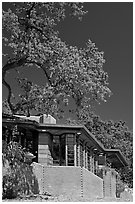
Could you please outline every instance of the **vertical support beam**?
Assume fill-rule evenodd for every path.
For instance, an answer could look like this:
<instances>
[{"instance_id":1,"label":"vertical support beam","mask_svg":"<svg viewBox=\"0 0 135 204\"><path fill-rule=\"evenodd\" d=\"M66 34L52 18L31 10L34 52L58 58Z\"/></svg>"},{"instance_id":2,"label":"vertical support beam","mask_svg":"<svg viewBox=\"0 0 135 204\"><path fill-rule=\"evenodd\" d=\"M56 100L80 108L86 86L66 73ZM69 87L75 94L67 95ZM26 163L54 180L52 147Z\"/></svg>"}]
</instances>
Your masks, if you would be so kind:
<instances>
[{"instance_id":1,"label":"vertical support beam","mask_svg":"<svg viewBox=\"0 0 135 204\"><path fill-rule=\"evenodd\" d=\"M97 151L95 152L94 153L94 174L97 174L98 162L98 155Z\"/></svg>"},{"instance_id":2,"label":"vertical support beam","mask_svg":"<svg viewBox=\"0 0 135 204\"><path fill-rule=\"evenodd\" d=\"M80 161L80 140L78 138L78 166L81 166Z\"/></svg>"},{"instance_id":3,"label":"vertical support beam","mask_svg":"<svg viewBox=\"0 0 135 204\"><path fill-rule=\"evenodd\" d=\"M106 154L104 154L105 160L105 165L104 163L105 167L107 163L106 160Z\"/></svg>"},{"instance_id":4,"label":"vertical support beam","mask_svg":"<svg viewBox=\"0 0 135 204\"><path fill-rule=\"evenodd\" d=\"M85 155L85 141L83 141L83 167L85 167L85 158L86 160Z\"/></svg>"},{"instance_id":5,"label":"vertical support beam","mask_svg":"<svg viewBox=\"0 0 135 204\"><path fill-rule=\"evenodd\" d=\"M93 172L93 160L92 149L90 149L90 171Z\"/></svg>"},{"instance_id":6,"label":"vertical support beam","mask_svg":"<svg viewBox=\"0 0 135 204\"><path fill-rule=\"evenodd\" d=\"M92 150L92 172L93 174L95 169L94 168L94 162L95 158L94 160L94 154Z\"/></svg>"},{"instance_id":7,"label":"vertical support beam","mask_svg":"<svg viewBox=\"0 0 135 204\"><path fill-rule=\"evenodd\" d=\"M76 166L80 166L80 162L79 158L80 158L79 145L79 137L76 133Z\"/></svg>"},{"instance_id":8,"label":"vertical support beam","mask_svg":"<svg viewBox=\"0 0 135 204\"><path fill-rule=\"evenodd\" d=\"M66 166L68 166L68 152L67 139L67 133L66 135L66 145L65 154Z\"/></svg>"},{"instance_id":9,"label":"vertical support beam","mask_svg":"<svg viewBox=\"0 0 135 204\"><path fill-rule=\"evenodd\" d=\"M77 157L76 146L76 134L74 134L74 166L77 166L77 160L76 162Z\"/></svg>"},{"instance_id":10,"label":"vertical support beam","mask_svg":"<svg viewBox=\"0 0 135 204\"><path fill-rule=\"evenodd\" d=\"M85 140L83 143L83 165L86 169L88 165L87 151L87 145L86 147L87 143Z\"/></svg>"},{"instance_id":11,"label":"vertical support beam","mask_svg":"<svg viewBox=\"0 0 135 204\"><path fill-rule=\"evenodd\" d=\"M88 150L86 145L86 150L85 154L86 162L85 168L88 169ZM86 142L86 144L87 144L87 143Z\"/></svg>"}]
</instances>

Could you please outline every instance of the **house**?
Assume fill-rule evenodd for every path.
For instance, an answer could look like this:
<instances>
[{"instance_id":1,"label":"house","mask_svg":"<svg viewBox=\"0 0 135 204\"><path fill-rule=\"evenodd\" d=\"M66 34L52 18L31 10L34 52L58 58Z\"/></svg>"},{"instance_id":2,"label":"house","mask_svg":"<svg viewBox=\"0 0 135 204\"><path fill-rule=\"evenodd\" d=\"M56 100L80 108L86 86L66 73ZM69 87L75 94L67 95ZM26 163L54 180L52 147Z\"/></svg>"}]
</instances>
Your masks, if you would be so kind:
<instances>
[{"instance_id":1,"label":"house","mask_svg":"<svg viewBox=\"0 0 135 204\"><path fill-rule=\"evenodd\" d=\"M7 115L3 114L2 122L3 126L3 133L5 133L3 139L8 142L12 140L11 132L13 128L16 135L16 139L21 145L29 150L35 157L33 165L33 169L37 178L39 183L40 193L49 192L56 195L63 194L67 194L71 196L92 197L101 197L105 196L110 197L116 197L116 183L117 173L115 170L116 167L123 167L127 165L127 162L119 149L105 149L103 145L91 134L85 126L73 125L63 125L57 124L55 119L49 115L33 116L28 117L16 115L12 116Z\"/></svg>"}]
</instances>

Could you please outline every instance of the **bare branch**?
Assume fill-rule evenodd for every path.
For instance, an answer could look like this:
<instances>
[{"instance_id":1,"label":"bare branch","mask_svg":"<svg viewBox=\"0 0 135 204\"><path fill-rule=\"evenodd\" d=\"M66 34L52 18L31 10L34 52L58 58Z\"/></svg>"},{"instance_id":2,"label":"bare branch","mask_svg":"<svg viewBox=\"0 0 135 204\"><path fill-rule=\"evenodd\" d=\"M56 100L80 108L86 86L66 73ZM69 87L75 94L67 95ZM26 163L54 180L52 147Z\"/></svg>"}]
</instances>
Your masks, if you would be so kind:
<instances>
[{"instance_id":1,"label":"bare branch","mask_svg":"<svg viewBox=\"0 0 135 204\"><path fill-rule=\"evenodd\" d=\"M16 108L12 105L11 101L12 91L10 85L6 82L5 78L6 74L6 72L12 69L20 67L25 64L35 64L41 68L44 72L47 79L51 86L53 86L52 81L51 83L51 79L48 74L45 67L45 63L44 66L42 63L34 61L28 60L27 61L27 57L25 56L20 59L19 60L15 59L10 62L9 62L3 67L2 72L2 81L3 85L5 85L7 87L8 91L8 96L7 100L9 104L9 106L12 112L15 113L18 109L19 111L19 109L21 105L26 105L24 104L19 105L18 103ZM46 64L47 66L47 61Z\"/></svg>"}]
</instances>

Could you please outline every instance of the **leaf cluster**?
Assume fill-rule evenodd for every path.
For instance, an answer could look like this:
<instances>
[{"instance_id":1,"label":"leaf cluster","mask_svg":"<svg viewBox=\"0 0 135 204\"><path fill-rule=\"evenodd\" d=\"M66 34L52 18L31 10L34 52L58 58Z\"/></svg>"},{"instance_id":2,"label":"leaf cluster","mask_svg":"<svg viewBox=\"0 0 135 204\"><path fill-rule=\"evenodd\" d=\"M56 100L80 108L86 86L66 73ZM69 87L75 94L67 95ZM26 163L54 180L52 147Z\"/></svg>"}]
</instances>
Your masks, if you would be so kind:
<instances>
[{"instance_id":1,"label":"leaf cluster","mask_svg":"<svg viewBox=\"0 0 135 204\"><path fill-rule=\"evenodd\" d=\"M15 198L21 195L21 196L24 195L24 196L30 194L37 193L39 192L38 185L37 181L33 173L32 168L28 162L27 161L26 163L27 159L26 153L18 143L11 141L8 145L4 140L3 142L2 148L3 156L2 154L3 164L3 184L2 182L3 188L3 199L8 198L8 199Z\"/></svg>"},{"instance_id":2,"label":"leaf cluster","mask_svg":"<svg viewBox=\"0 0 135 204\"><path fill-rule=\"evenodd\" d=\"M119 149L125 157L128 162L129 165L126 167L119 169L117 167L117 170L120 174L121 175L121 179L131 187L133 186L133 134L128 128L124 122L120 120L115 122L111 120L109 121L102 121L99 116L93 116L93 117L86 125L86 126L105 147L105 148L114 149Z\"/></svg>"}]
</instances>

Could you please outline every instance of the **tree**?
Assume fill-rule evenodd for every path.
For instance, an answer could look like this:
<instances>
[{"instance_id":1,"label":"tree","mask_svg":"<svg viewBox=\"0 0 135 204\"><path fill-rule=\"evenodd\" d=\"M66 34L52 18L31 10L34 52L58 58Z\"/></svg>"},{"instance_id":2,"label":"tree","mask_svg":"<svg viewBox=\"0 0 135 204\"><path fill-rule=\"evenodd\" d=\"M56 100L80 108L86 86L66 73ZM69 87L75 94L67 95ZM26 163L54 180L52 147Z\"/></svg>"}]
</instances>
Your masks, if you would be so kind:
<instances>
[{"instance_id":1,"label":"tree","mask_svg":"<svg viewBox=\"0 0 135 204\"><path fill-rule=\"evenodd\" d=\"M18 85L20 88L18 97L14 97L12 93L12 101L15 107L15 113L18 114L24 114L29 117L31 113L34 113L39 115L45 113L43 114L47 114L49 113L57 118L62 118L63 116L64 111L63 109L68 103L67 99L62 99L61 94L57 94L57 102L55 98L51 87L45 86L40 86L36 84L34 84L26 78L22 78L18 77L17 79ZM3 113L10 114L12 114L12 112L6 99L3 102ZM64 105L63 107L62 109L62 105ZM17 104L16 102L17 99Z\"/></svg>"},{"instance_id":2,"label":"tree","mask_svg":"<svg viewBox=\"0 0 135 204\"><path fill-rule=\"evenodd\" d=\"M105 62L103 52L98 51L98 49L92 41L88 40L85 48L79 48L68 45L60 39L57 29L57 24L67 16L70 14L81 19L86 12L83 9L83 3L49 2L44 3L36 2L22 2L20 3L12 3L11 8L7 11L3 11L3 44L9 49L11 54L7 53L3 54L5 64L3 65L2 76L3 84L8 88L8 96L7 101L12 113L16 113L27 102L21 103L12 104L12 91L10 86L6 80L6 73L12 69L18 68L18 70L24 67L31 67L35 66L43 70L45 75L46 84L44 88L52 92L52 99L55 107L58 106L59 98L64 101L68 101L69 98L73 98L77 106L77 114L79 115L83 108L87 109L87 110L91 108L91 103L93 100L98 102L101 101L105 101L107 97L111 95L111 91L108 87L108 74L102 69Z\"/></svg>"},{"instance_id":3,"label":"tree","mask_svg":"<svg viewBox=\"0 0 135 204\"><path fill-rule=\"evenodd\" d=\"M133 187L133 134L128 128L124 122L120 120L120 121L115 122L111 120L109 121L103 121L99 118L101 117L95 116L93 114L93 116L90 121L85 124L86 126L104 146L105 148L114 149L120 149L122 153L125 157L128 162L129 165L127 167L123 168L117 168L117 170L120 174L121 175L121 179L131 187Z\"/></svg>"},{"instance_id":4,"label":"tree","mask_svg":"<svg viewBox=\"0 0 135 204\"><path fill-rule=\"evenodd\" d=\"M119 172L121 180L126 183L127 183L129 187L133 187L133 133L129 130L124 121L116 121L116 122L112 120L106 121L101 120L101 118L90 111L89 112L83 111L82 112L82 113L77 121L75 120L67 119L67 124L74 125L82 124L86 126L87 128L95 137L98 140L103 144L105 148L110 149L117 149L121 150L122 153L126 159L128 163L128 166L123 168L117 168L116 170ZM121 182L120 180L117 187L120 188L123 186Z\"/></svg>"}]
</instances>

